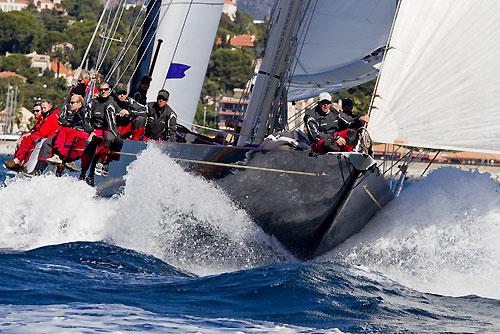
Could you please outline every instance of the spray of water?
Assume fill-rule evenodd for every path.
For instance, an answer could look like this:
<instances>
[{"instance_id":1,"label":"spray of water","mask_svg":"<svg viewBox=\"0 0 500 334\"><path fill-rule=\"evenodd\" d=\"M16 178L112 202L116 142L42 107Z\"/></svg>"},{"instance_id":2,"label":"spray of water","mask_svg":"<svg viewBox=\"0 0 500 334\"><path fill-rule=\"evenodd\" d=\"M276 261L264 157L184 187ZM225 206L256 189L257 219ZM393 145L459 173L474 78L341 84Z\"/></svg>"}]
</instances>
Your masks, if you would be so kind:
<instances>
[{"instance_id":1,"label":"spray of water","mask_svg":"<svg viewBox=\"0 0 500 334\"><path fill-rule=\"evenodd\" d=\"M361 233L351 238L337 249L328 254L323 258L369 267L403 284L421 291L449 295L465 295L474 294L486 297L500 298L500 244L498 240L500 233L500 187L487 173L469 172L450 167L437 169L423 180L413 185L387 206L369 223Z\"/></svg>"},{"instance_id":2,"label":"spray of water","mask_svg":"<svg viewBox=\"0 0 500 334\"><path fill-rule=\"evenodd\" d=\"M151 254L179 268L191 271L200 275L211 274L242 269L293 259L276 240L266 234L252 222L244 210L237 207L224 192L202 178L185 173L181 167L152 145L129 167L124 194L113 199L103 199L96 197L95 190L71 177L42 176L31 179L10 180L0 191L0 200L3 204L0 210L0 227L3 233L0 237L0 248L23 250L54 244L77 241L94 241L105 240L120 246Z\"/></svg>"},{"instance_id":3,"label":"spray of water","mask_svg":"<svg viewBox=\"0 0 500 334\"><path fill-rule=\"evenodd\" d=\"M126 178L126 188L124 194L118 199L116 216L110 234L118 245L147 252L165 260L169 263L199 274L206 274L229 271L273 263L290 258L277 241L266 234L252 222L245 211L237 207L224 192L202 178L187 173L177 164L154 147L150 147L131 165Z\"/></svg>"},{"instance_id":4,"label":"spray of water","mask_svg":"<svg viewBox=\"0 0 500 334\"><path fill-rule=\"evenodd\" d=\"M84 241L96 241L104 238L106 225L115 212L110 202L95 197L95 190L71 177L57 178L53 176L43 176L31 179L21 179L11 182L0 189L0 228L2 232L0 236L0 248L23 250L35 248L42 246L79 240Z\"/></svg>"}]
</instances>

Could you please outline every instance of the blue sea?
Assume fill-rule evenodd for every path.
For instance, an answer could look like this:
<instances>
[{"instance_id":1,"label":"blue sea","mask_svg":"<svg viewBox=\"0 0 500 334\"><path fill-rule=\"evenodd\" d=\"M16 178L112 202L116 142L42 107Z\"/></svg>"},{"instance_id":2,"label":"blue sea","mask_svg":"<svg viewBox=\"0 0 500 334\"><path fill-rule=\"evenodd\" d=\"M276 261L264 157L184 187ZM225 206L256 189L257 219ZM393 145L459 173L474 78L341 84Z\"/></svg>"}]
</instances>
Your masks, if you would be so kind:
<instances>
[{"instance_id":1,"label":"blue sea","mask_svg":"<svg viewBox=\"0 0 500 334\"><path fill-rule=\"evenodd\" d=\"M0 333L406 333L500 333L500 190L498 182L489 175L447 167L439 169L404 190L399 198L390 203L358 234L327 254L308 262L299 262L273 238L266 234L214 184L185 173L172 160L150 147L130 166L123 195L105 199L96 197L95 190L72 177L43 176L31 179L18 178L2 167L0 171L0 228ZM1 163L10 157L2 156Z\"/></svg>"}]
</instances>

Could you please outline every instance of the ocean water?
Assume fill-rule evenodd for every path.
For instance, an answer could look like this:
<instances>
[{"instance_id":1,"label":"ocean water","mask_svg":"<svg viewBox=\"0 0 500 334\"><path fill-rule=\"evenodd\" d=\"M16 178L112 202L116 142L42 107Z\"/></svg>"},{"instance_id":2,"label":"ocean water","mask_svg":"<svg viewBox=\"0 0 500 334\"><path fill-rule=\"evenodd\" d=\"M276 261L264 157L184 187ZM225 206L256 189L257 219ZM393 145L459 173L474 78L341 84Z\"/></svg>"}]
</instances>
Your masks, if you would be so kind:
<instances>
[{"instance_id":1,"label":"ocean water","mask_svg":"<svg viewBox=\"0 0 500 334\"><path fill-rule=\"evenodd\" d=\"M31 179L16 178L4 168L0 169L0 250L0 333L394 333L500 333L500 186L487 174L461 171L450 167L436 170L426 178L408 187L359 233L331 252L309 262L299 262L273 238L267 235L215 185L183 172L174 162L151 147L130 167L124 194L110 199L97 198L93 189L71 177L44 176Z\"/></svg>"}]
</instances>

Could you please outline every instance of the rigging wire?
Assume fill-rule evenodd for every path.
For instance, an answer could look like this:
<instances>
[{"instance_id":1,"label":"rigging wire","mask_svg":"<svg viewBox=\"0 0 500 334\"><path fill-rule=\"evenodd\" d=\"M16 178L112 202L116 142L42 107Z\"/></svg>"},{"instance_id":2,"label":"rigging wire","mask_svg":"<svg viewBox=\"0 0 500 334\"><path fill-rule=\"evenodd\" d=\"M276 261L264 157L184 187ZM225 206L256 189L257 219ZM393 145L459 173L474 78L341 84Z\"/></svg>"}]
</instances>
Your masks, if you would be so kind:
<instances>
[{"instance_id":1,"label":"rigging wire","mask_svg":"<svg viewBox=\"0 0 500 334\"><path fill-rule=\"evenodd\" d=\"M120 82L127 69L129 68L132 62L136 57L140 49L153 25L154 22L159 15L160 14L160 10L158 10L153 19L151 24L144 35L144 37L141 41L134 54L131 58L127 65L120 76L117 80L117 82ZM131 84L130 83L138 68L138 66L136 66L133 72L130 77L129 81L127 82L127 86ZM146 53L145 53L143 54L142 54L137 64L140 64ZM145 49L149 48L149 47L151 43L154 39L152 38L148 43ZM163 20L166 14L166 10L163 16L158 24L159 25ZM159 0L154 0L157 1Z\"/></svg>"},{"instance_id":2,"label":"rigging wire","mask_svg":"<svg viewBox=\"0 0 500 334\"><path fill-rule=\"evenodd\" d=\"M108 81L112 76L119 66L124 57L125 57L137 36L141 31L141 29L136 29L140 21L142 21L142 26L149 15L149 12L144 19L144 21L142 16L146 15L147 7L142 6L140 11L136 18L135 22L131 28L126 40L124 42L123 46L120 51L111 67L111 68L107 75L105 80ZM131 40L132 35L135 36ZM136 34L134 35L134 31ZM159 0L154 0L157 1Z\"/></svg>"},{"instance_id":3,"label":"rigging wire","mask_svg":"<svg viewBox=\"0 0 500 334\"><path fill-rule=\"evenodd\" d=\"M252 85L246 86L242 94L237 108L233 112L233 122L235 123L232 131L226 132L231 135L234 140L237 135L236 130L237 126L244 116L246 112L246 109L244 110L242 102L243 99L249 100L250 93ZM271 20L275 15L277 7L279 0L275 0L269 17L270 18L267 23L265 31L267 32L263 40L264 42L262 43L264 50L267 43L268 38L272 20ZM247 82L252 82L256 76L255 70L257 63L256 59L253 64L250 74L249 74ZM227 141L225 139L224 143Z\"/></svg>"},{"instance_id":4,"label":"rigging wire","mask_svg":"<svg viewBox=\"0 0 500 334\"><path fill-rule=\"evenodd\" d=\"M112 44L113 40L116 35L117 30L125 8L124 4L125 0L120 0L119 4L118 2L117 8L109 33L110 36L109 41L106 46L105 51L103 55L101 63L95 72L99 73L100 71ZM103 38L107 37L103 34Z\"/></svg>"},{"instance_id":5,"label":"rigging wire","mask_svg":"<svg viewBox=\"0 0 500 334\"><path fill-rule=\"evenodd\" d=\"M78 69L77 70L81 71L82 68L84 63L87 58L90 51L90 49L96 36L105 14L107 8L111 0L107 0L95 29L91 39L88 45L85 53L82 59L82 61ZM73 80L75 82L72 84L75 84L79 77L75 76Z\"/></svg>"},{"instance_id":6,"label":"rigging wire","mask_svg":"<svg viewBox=\"0 0 500 334\"><path fill-rule=\"evenodd\" d=\"M97 60L94 65L93 69L96 69L99 64L100 64L103 52L104 45L107 43L107 40L103 39L102 38L101 43L98 52L97 56ZM103 30L101 30L102 35L106 35L109 24L110 16L111 18L112 8L115 2L115 0L113 0L109 10L108 13L106 24L104 26Z\"/></svg>"}]
</instances>

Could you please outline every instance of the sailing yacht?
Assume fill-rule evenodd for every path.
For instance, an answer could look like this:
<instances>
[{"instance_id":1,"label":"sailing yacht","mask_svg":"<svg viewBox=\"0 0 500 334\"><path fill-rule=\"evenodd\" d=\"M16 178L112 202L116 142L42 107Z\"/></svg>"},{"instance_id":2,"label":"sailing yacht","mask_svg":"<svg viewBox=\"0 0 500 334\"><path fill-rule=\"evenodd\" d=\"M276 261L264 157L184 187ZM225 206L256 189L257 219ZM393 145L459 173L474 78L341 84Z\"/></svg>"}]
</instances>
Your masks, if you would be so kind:
<instances>
[{"instance_id":1,"label":"sailing yacht","mask_svg":"<svg viewBox=\"0 0 500 334\"><path fill-rule=\"evenodd\" d=\"M288 101L316 96L322 91L337 92L376 78L396 9L396 0L362 0L345 2L340 0L276 0L272 11L264 56L252 89L238 138L230 146L206 142L148 143L136 141L125 141L120 160L111 164L108 178L97 176L95 180L98 193L102 196L111 196L122 192L128 165L149 145L154 145L189 172L213 181L230 196L237 205L245 209L255 222L267 233L274 236L289 250L301 259L310 259L326 252L361 230L380 209L393 198L392 192L371 156L358 152L334 153L318 155L300 145L300 136L287 141L287 145L270 148L265 145L267 137L279 138L283 131L294 131L287 124L286 106ZM140 60L134 78L147 74L153 75L148 100L154 99L159 89L169 89L171 98L169 104L183 120L192 122L224 0L200 0L193 2L174 0L152 0L148 8L148 18L138 56ZM170 75L181 68L181 75Z\"/></svg>"}]
</instances>

